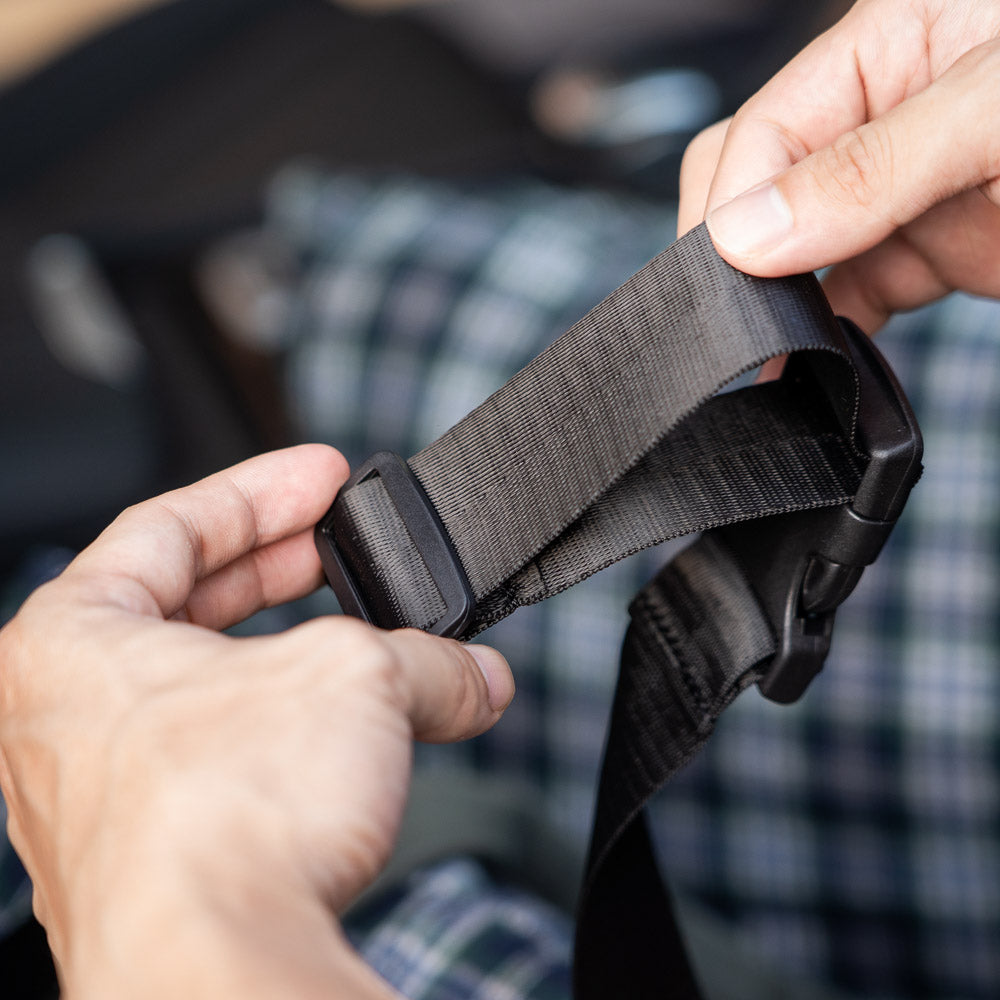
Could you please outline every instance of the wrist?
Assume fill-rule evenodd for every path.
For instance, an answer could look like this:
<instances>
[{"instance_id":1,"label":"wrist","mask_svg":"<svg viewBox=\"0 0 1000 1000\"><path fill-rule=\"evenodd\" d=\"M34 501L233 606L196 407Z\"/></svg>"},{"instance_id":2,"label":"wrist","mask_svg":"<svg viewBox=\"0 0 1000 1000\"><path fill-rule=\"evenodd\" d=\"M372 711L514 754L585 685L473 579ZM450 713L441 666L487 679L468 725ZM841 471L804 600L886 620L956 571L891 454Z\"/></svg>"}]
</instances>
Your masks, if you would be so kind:
<instances>
[{"instance_id":1,"label":"wrist","mask_svg":"<svg viewBox=\"0 0 1000 1000\"><path fill-rule=\"evenodd\" d=\"M219 880L210 887L192 884L185 873L175 873L167 888L148 886L140 876L126 895L110 899L89 921L75 924L68 961L61 969L64 1000L125 1000L140 996L152 1000L206 1000L229 996L249 1000L294 996L304 998L379 994L344 990L343 983L353 978L351 966L356 960L331 914L316 899L295 894L257 880Z\"/></svg>"},{"instance_id":2,"label":"wrist","mask_svg":"<svg viewBox=\"0 0 1000 1000\"><path fill-rule=\"evenodd\" d=\"M65 1000L115 1000L129 998L204 1000L233 996L241 998L351 996L338 987L356 961L334 918L314 891L261 845L254 832L222 839L208 836L193 823L182 831L169 828L169 821L140 835L133 829L114 840L116 851L94 851L69 895L70 905L61 916L57 952Z\"/></svg>"}]
</instances>

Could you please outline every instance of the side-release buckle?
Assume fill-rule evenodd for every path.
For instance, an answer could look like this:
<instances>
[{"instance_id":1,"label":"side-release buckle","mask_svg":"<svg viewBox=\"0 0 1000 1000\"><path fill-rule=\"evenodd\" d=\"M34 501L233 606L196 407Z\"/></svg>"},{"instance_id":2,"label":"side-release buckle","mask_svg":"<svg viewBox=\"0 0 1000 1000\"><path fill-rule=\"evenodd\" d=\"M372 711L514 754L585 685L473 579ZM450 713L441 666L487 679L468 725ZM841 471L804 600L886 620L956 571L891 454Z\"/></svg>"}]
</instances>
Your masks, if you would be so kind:
<instances>
[{"instance_id":1,"label":"side-release buckle","mask_svg":"<svg viewBox=\"0 0 1000 1000\"><path fill-rule=\"evenodd\" d=\"M780 565L768 576L783 592L766 596L784 607L771 606L779 628L778 649L758 688L769 699L786 704L798 699L821 668L829 651L835 611L857 585L864 568L876 559L922 470L922 439L914 414L889 365L868 337L849 320L839 319L859 379L859 409L855 431L856 445L870 458L853 501L839 507L793 515L787 526L774 519L774 531L785 535L781 542L774 538L773 555Z\"/></svg>"},{"instance_id":2,"label":"side-release buckle","mask_svg":"<svg viewBox=\"0 0 1000 1000\"><path fill-rule=\"evenodd\" d=\"M370 564L363 560L357 572L352 572L338 544L338 539L350 540L353 532L340 498L353 488L374 477L379 477L445 604L445 611L426 631L441 636L460 636L471 621L475 608L474 594L449 536L434 507L407 462L394 452L382 451L374 454L355 471L342 488L330 509L315 528L314 536L326 577L344 613L371 623L385 625L384 616L371 613L368 596L376 593L380 585Z\"/></svg>"}]
</instances>

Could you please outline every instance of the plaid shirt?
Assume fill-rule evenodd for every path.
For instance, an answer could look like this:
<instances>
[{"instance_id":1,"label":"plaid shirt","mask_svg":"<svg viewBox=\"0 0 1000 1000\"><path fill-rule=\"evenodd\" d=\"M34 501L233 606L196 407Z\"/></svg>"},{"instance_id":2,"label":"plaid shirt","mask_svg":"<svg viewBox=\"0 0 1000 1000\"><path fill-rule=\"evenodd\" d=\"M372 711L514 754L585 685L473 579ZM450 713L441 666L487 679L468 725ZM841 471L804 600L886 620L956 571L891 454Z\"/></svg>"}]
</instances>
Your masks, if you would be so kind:
<instances>
[{"instance_id":1,"label":"plaid shirt","mask_svg":"<svg viewBox=\"0 0 1000 1000\"><path fill-rule=\"evenodd\" d=\"M798 706L777 707L750 690L727 712L705 752L653 804L654 827L671 880L724 914L747 947L798 973L870 996L1000 996L1000 673L997 660L1000 593L1000 306L957 296L937 307L895 320L879 337L917 411L925 435L927 471L882 556L838 615L833 651L825 670ZM290 173L274 189L273 224L300 249L306 280L288 334L293 344L289 379L304 435L340 444L354 461L385 447L409 455L441 433L671 238L673 215L661 206L589 192L568 192L529 182L474 188L389 177L380 181ZM520 685L516 701L496 730L466 746L426 749L427 767L439 757L540 782L554 823L583 839L589 827L594 785L628 597L649 574L649 558L615 567L543 606L521 610L487 637L510 657Z\"/></svg>"},{"instance_id":2,"label":"plaid shirt","mask_svg":"<svg viewBox=\"0 0 1000 1000\"><path fill-rule=\"evenodd\" d=\"M571 929L569 917L525 892L497 883L477 862L460 857L414 873L404 883L349 918L348 935L366 961L405 997L420 1000L569 1000Z\"/></svg>"},{"instance_id":3,"label":"plaid shirt","mask_svg":"<svg viewBox=\"0 0 1000 1000\"><path fill-rule=\"evenodd\" d=\"M801 703L781 708L749 691L725 714L707 748L652 804L653 828L672 882L725 917L740 944L793 973L869 997L995 997L1000 995L1000 674L997 669L1000 572L1000 306L956 295L937 307L894 320L879 338L913 403L925 434L925 475L882 556L838 615L832 657ZM289 170L272 190L270 227L297 252L300 271L283 332L289 393L303 438L331 441L355 462L384 447L409 455L440 434L671 239L674 213L663 206L603 193L558 190L529 180L458 186L390 176L374 180ZM422 748L418 762L427 769L445 763L533 781L543 789L552 824L583 842L589 829L595 783L628 600L664 555L630 559L541 606L523 609L484 636L507 654L518 678L518 697L496 729L467 745ZM567 928L524 896L507 895L467 861L433 870L367 913L354 932L366 956L398 988L413 998L555 996L569 988L555 968L567 958ZM532 971L518 976L511 955L520 955Z\"/></svg>"}]
</instances>

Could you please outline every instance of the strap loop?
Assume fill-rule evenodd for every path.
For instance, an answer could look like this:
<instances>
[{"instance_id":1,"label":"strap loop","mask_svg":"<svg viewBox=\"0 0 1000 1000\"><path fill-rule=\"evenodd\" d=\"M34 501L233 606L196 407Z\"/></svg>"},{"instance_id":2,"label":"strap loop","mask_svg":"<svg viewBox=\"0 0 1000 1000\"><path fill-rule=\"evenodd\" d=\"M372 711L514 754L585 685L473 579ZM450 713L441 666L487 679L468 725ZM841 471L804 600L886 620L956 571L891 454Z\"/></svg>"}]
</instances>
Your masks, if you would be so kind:
<instances>
[{"instance_id":1,"label":"strap loop","mask_svg":"<svg viewBox=\"0 0 1000 1000\"><path fill-rule=\"evenodd\" d=\"M458 636L466 639L521 606L548 598L617 560L663 540L735 521L848 501L856 491L864 465L850 437L858 393L841 332L813 275L765 280L742 274L720 259L703 225L666 249L475 410L407 463L440 519L466 575L477 607ZM376 621L439 629L446 605L410 531L379 476L346 486L335 501L336 542L362 589L361 603L384 612ZM806 352L831 389L816 402L789 380L716 395L726 384L772 357L795 352Z\"/></svg>"},{"instance_id":2,"label":"strap loop","mask_svg":"<svg viewBox=\"0 0 1000 1000\"><path fill-rule=\"evenodd\" d=\"M645 802L708 738L719 715L738 693L755 682L774 701L795 701L821 667L829 649L835 611L881 547L920 471L921 443L917 425L893 374L864 335L844 320L838 325L813 275L764 280L740 274L719 258L703 225L660 254L473 412L409 461L379 454L350 479L317 530L317 543L344 609L385 626L412 625L465 639L523 605L547 598L617 560L668 538L703 531L633 602L617 687L578 922L574 981L578 1000L699 996L654 860L642 812ZM780 380L718 394L729 382L773 357L792 354Z\"/></svg>"}]
</instances>

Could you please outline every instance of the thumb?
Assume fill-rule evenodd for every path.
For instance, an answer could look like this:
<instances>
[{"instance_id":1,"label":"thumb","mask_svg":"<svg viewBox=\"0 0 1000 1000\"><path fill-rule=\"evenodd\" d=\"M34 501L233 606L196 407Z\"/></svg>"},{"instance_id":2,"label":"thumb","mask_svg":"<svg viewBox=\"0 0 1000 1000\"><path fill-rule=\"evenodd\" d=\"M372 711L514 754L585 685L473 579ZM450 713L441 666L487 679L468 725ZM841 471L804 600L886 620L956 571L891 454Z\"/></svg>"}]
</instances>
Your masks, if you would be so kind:
<instances>
[{"instance_id":1,"label":"thumb","mask_svg":"<svg viewBox=\"0 0 1000 1000\"><path fill-rule=\"evenodd\" d=\"M1000 172L1000 129L991 110L1000 60L1000 43L993 41L972 49L935 82L884 115L841 136L831 145L815 152L788 169L713 210L705 220L720 254L736 267L762 277L814 270L852 257L882 242L889 234L956 193L993 181ZM997 199L988 186L984 193Z\"/></svg>"},{"instance_id":2,"label":"thumb","mask_svg":"<svg viewBox=\"0 0 1000 1000\"><path fill-rule=\"evenodd\" d=\"M454 640L443 639L410 629L381 633L382 641L393 653L398 693L402 694L404 706L413 728L414 737L425 742L449 742L466 739L484 732L500 718L514 696L514 681L508 664L502 655L490 647L479 645L462 645Z\"/></svg>"}]
</instances>

